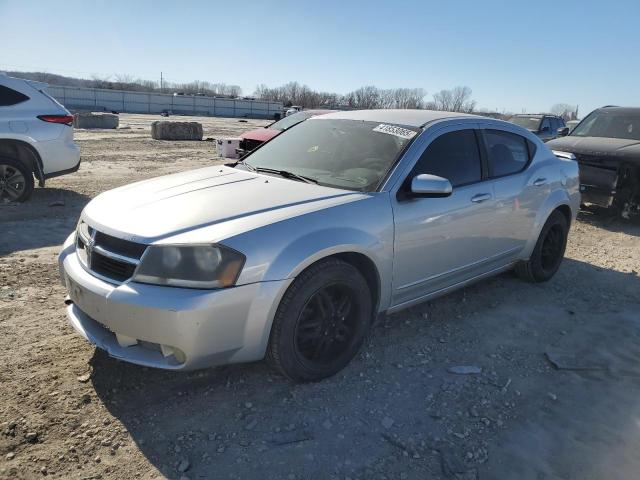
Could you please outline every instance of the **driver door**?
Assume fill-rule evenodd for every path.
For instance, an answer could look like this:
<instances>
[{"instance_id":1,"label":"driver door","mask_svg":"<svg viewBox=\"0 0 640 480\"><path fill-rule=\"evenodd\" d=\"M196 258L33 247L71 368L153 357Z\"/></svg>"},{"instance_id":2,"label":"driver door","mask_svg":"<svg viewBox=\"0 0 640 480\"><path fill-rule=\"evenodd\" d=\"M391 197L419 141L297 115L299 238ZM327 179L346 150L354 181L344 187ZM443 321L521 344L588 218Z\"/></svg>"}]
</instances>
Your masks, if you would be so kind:
<instances>
[{"instance_id":1,"label":"driver door","mask_svg":"<svg viewBox=\"0 0 640 480\"><path fill-rule=\"evenodd\" d=\"M487 173L481 158L478 132L467 124L466 128L450 129L441 134L428 145L407 177L392 203L395 223L395 247L393 273L393 306L400 306L478 275L492 268L492 259L498 248L494 241L495 203L492 183L487 180ZM425 173L434 174L448 179L453 186L452 195L441 198L420 198L404 194L414 176Z\"/></svg>"}]
</instances>

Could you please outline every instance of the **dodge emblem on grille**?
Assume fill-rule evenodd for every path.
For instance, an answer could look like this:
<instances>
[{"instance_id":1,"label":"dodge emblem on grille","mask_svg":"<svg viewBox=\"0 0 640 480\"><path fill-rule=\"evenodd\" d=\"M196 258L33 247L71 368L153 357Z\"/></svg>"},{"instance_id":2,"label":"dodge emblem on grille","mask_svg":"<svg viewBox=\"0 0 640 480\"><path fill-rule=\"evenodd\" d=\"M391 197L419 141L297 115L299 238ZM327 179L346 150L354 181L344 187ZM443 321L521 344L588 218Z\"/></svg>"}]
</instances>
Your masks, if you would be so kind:
<instances>
[{"instance_id":1,"label":"dodge emblem on grille","mask_svg":"<svg viewBox=\"0 0 640 480\"><path fill-rule=\"evenodd\" d=\"M89 239L88 238L85 247L87 259L87 265L90 269L91 268L92 260L93 250L95 246L95 231L94 231Z\"/></svg>"}]
</instances>

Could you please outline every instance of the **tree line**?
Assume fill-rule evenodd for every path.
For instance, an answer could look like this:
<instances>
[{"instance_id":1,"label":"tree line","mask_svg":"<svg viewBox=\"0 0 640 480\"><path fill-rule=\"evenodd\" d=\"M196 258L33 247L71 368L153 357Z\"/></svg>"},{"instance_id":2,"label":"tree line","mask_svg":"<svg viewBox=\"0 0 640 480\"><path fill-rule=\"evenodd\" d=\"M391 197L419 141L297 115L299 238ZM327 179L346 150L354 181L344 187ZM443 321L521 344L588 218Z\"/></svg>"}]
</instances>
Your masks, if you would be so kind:
<instances>
[{"instance_id":1,"label":"tree line","mask_svg":"<svg viewBox=\"0 0 640 480\"><path fill-rule=\"evenodd\" d=\"M252 96L264 100L281 102L286 106L297 105L307 108L343 108L362 109L385 108L402 108L423 109L470 113L477 112L477 103L472 98L472 90L466 86L460 86L435 92L429 99L424 88L403 88L383 89L373 86L364 86L345 94L317 91L303 84L294 81L278 87L269 87L263 84L257 86ZM189 95L198 94L236 98L242 95L242 89L237 85L196 80L191 82L162 82L137 78L130 75L96 76L90 79L71 77L44 72L31 72L7 71L8 75L57 85L124 90L157 93L183 93ZM551 112L569 120L578 119L578 106L562 103L551 106ZM511 113L505 111L499 114L495 112L482 112L480 113L505 118L511 117Z\"/></svg>"},{"instance_id":2,"label":"tree line","mask_svg":"<svg viewBox=\"0 0 640 480\"><path fill-rule=\"evenodd\" d=\"M476 102L471 98L472 90L466 86L459 86L449 90L442 90L433 94L431 99L427 99L427 92L421 88L405 88L383 89L373 86L364 86L345 94L316 91L305 85L295 82L290 82L279 87L269 87L263 84L257 86L253 95L263 100L280 101L286 106L297 105L307 108L320 107L332 107L360 109L389 108L405 108L439 110L471 113L475 110Z\"/></svg>"}]
</instances>

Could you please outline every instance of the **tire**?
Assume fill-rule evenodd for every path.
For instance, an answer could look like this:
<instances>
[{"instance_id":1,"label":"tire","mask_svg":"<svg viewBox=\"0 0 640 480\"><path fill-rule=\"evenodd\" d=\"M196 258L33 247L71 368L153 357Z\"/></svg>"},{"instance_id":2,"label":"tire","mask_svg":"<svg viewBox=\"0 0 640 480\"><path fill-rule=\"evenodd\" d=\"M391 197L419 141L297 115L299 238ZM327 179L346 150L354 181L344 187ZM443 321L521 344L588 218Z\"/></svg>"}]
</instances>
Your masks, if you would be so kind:
<instances>
[{"instance_id":1,"label":"tire","mask_svg":"<svg viewBox=\"0 0 640 480\"><path fill-rule=\"evenodd\" d=\"M294 381L301 382L317 381L335 374L344 368L358 352L371 326L372 312L372 297L367 282L359 271L351 265L337 259L327 259L311 266L295 279L283 297L275 315L266 356L268 363L283 375Z\"/></svg>"},{"instance_id":2,"label":"tire","mask_svg":"<svg viewBox=\"0 0 640 480\"><path fill-rule=\"evenodd\" d=\"M31 195L34 188L34 180L32 172L22 162L6 157L0 157L0 202L25 202Z\"/></svg>"},{"instance_id":3,"label":"tire","mask_svg":"<svg viewBox=\"0 0 640 480\"><path fill-rule=\"evenodd\" d=\"M543 227L531 256L529 260L519 263L516 267L516 272L520 278L530 282L536 283L548 281L553 277L561 265L564 255L566 247L568 231L568 223L566 218L560 211L555 210L549 217Z\"/></svg>"}]
</instances>

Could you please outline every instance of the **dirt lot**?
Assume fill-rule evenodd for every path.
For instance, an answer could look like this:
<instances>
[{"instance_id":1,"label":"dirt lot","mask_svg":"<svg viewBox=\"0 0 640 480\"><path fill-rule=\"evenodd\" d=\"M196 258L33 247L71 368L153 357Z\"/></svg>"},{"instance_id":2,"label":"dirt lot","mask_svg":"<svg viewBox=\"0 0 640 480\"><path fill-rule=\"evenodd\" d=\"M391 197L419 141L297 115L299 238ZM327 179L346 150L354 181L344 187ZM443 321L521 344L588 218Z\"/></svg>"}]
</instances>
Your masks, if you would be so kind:
<instances>
[{"instance_id":1,"label":"dirt lot","mask_svg":"<svg viewBox=\"0 0 640 480\"><path fill-rule=\"evenodd\" d=\"M373 479L632 479L640 473L640 222L621 222L598 212L582 212L572 229L566 259L554 280L533 286L507 274L393 316L377 327L359 356L342 374L318 384L294 385L272 373L263 364L237 365L184 374L147 369L115 361L90 346L66 324L63 302L66 293L58 280L56 253L87 201L102 191L136 180L217 163L212 142L163 142L150 139L151 116L122 115L118 131L76 131L84 162L79 173L49 181L26 205L0 205L0 478L106 478ZM267 122L202 118L206 137L228 136ZM481 374L454 374L448 369L458 366L480 367Z\"/></svg>"}]
</instances>

